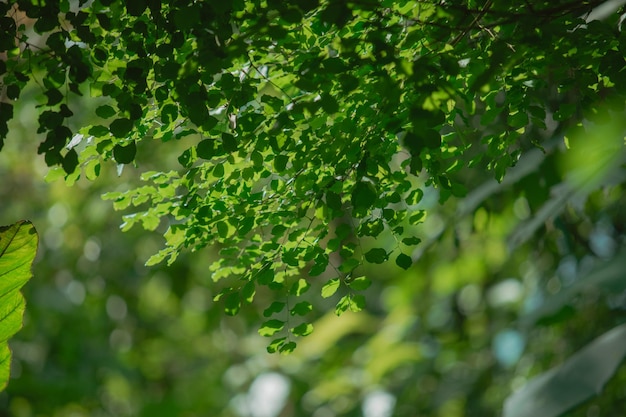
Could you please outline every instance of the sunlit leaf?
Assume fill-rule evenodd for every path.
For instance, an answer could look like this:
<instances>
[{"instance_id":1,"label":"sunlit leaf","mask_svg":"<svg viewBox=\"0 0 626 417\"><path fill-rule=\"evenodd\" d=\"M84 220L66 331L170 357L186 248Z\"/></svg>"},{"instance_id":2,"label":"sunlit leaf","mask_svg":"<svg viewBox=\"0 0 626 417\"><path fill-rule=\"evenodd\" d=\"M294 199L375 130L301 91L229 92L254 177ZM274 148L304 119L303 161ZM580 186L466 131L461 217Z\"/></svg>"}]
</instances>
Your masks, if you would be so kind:
<instances>
[{"instance_id":1,"label":"sunlit leaf","mask_svg":"<svg viewBox=\"0 0 626 417\"><path fill-rule=\"evenodd\" d=\"M350 280L347 285L352 289L356 291L362 291L370 287L372 283L370 279L364 276L360 276Z\"/></svg>"},{"instance_id":2,"label":"sunlit leaf","mask_svg":"<svg viewBox=\"0 0 626 417\"><path fill-rule=\"evenodd\" d=\"M351 300L351 296L349 295L344 295L337 303L335 309L335 314L338 316L342 315L345 311L347 311L350 306Z\"/></svg>"},{"instance_id":3,"label":"sunlit leaf","mask_svg":"<svg viewBox=\"0 0 626 417\"><path fill-rule=\"evenodd\" d=\"M309 290L311 286L306 280L301 278L293 284L290 290L290 293L296 296L300 296Z\"/></svg>"},{"instance_id":4,"label":"sunlit leaf","mask_svg":"<svg viewBox=\"0 0 626 417\"><path fill-rule=\"evenodd\" d=\"M330 297L335 294L340 285L340 279L338 278L335 278L331 279L325 283L321 290L321 297L326 298Z\"/></svg>"},{"instance_id":5,"label":"sunlit leaf","mask_svg":"<svg viewBox=\"0 0 626 417\"><path fill-rule=\"evenodd\" d=\"M268 354L269 353L276 353L280 347L284 345L284 341L286 340L286 337L282 337L280 338L274 339L267 347Z\"/></svg>"},{"instance_id":6,"label":"sunlit leaf","mask_svg":"<svg viewBox=\"0 0 626 417\"><path fill-rule=\"evenodd\" d=\"M277 319L273 319L263 323L259 329L258 332L261 336L268 337L273 335L280 331L284 328L285 322Z\"/></svg>"},{"instance_id":7,"label":"sunlit leaf","mask_svg":"<svg viewBox=\"0 0 626 417\"><path fill-rule=\"evenodd\" d=\"M5 388L9 379L11 364L11 352L7 342L22 326L22 319L25 307L25 301L19 289L32 277L31 267L37 251L38 241L38 235L33 225L29 222L22 221L12 225L0 227L0 342L0 391Z\"/></svg>"},{"instance_id":8,"label":"sunlit leaf","mask_svg":"<svg viewBox=\"0 0 626 417\"><path fill-rule=\"evenodd\" d=\"M293 352L296 348L297 346L296 342L290 341L292 342L288 342L281 346L280 345L279 352L282 354L289 354Z\"/></svg>"},{"instance_id":9,"label":"sunlit leaf","mask_svg":"<svg viewBox=\"0 0 626 417\"><path fill-rule=\"evenodd\" d=\"M310 323L303 323L291 329L291 331L294 335L302 337L305 336L310 335L313 331L313 325Z\"/></svg>"}]
</instances>

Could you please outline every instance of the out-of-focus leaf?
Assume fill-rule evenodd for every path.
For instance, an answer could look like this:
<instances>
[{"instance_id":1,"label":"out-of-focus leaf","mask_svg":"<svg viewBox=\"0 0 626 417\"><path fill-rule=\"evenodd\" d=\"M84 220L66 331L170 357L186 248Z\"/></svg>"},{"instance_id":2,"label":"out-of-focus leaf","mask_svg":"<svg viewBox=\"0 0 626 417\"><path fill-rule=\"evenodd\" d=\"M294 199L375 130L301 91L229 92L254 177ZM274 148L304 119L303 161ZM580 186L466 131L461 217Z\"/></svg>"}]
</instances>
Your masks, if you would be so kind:
<instances>
[{"instance_id":1,"label":"out-of-focus leaf","mask_svg":"<svg viewBox=\"0 0 626 417\"><path fill-rule=\"evenodd\" d=\"M600 393L607 382L615 372L626 354L626 325L621 325L602 335L568 359L565 363L533 379L518 391L509 396L505 402L503 417L556 417L589 398Z\"/></svg>"},{"instance_id":2,"label":"out-of-focus leaf","mask_svg":"<svg viewBox=\"0 0 626 417\"><path fill-rule=\"evenodd\" d=\"M521 318L521 322L523 326L531 326L538 321L561 313L577 295L590 289L594 289L612 293L620 293L626 289L626 282L624 279L624 272L626 269L626 247L623 247L614 257L609 260L605 261L582 276L578 278L574 284L562 290L558 293L548 298L536 309Z\"/></svg>"},{"instance_id":3,"label":"out-of-focus leaf","mask_svg":"<svg viewBox=\"0 0 626 417\"><path fill-rule=\"evenodd\" d=\"M6 387L10 372L11 352L8 345L8 339L20 330L22 326L22 319L25 307L25 301L19 289L32 277L31 267L36 254L38 242L38 235L33 225L26 221L21 221L12 225L0 227L0 391Z\"/></svg>"}]
</instances>

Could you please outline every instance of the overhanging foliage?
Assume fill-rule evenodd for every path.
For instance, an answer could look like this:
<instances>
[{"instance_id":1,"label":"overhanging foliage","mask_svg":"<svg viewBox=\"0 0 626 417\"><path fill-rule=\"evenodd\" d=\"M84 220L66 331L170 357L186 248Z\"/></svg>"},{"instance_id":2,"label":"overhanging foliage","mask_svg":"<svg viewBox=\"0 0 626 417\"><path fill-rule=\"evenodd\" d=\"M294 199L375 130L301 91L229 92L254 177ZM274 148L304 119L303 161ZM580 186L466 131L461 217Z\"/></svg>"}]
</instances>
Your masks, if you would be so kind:
<instances>
[{"instance_id":1,"label":"overhanging foliage","mask_svg":"<svg viewBox=\"0 0 626 417\"><path fill-rule=\"evenodd\" d=\"M5 100L0 103L0 141L6 136L15 101L30 80L38 84L40 150L51 169L50 179L62 177L70 184L82 176L95 181L106 163L142 166L155 145L177 149L173 142L189 144L172 165L143 170L141 187L106 194L117 209L126 210L124 231L138 223L148 230L165 230L166 247L147 261L149 265L174 262L182 251L214 247L221 256L208 271L224 290L215 298L223 301L226 314L233 315L268 286L278 299L265 308L259 334L272 338L268 350L290 352L295 348L294 337L307 336L313 329L307 315L318 306L313 302L333 297L336 314L364 309L367 300L361 294L372 282L364 265L390 263L409 270L424 247L419 226L429 216L423 190L435 187L441 205L450 199L461 200L459 214L467 215L484 201L479 193L473 193L475 173L487 170L498 181L507 182L508 168L540 155L549 162L537 162L538 172L525 171L507 183L526 195L535 216L510 236L510 249L525 243L548 221L574 200L584 203L591 190L624 181L617 169L623 156L625 39L617 12L596 20L595 13L603 1L519 2L339 1L121 2L99 0L0 4L5 16L0 34L0 50L7 53L0 65ZM86 95L95 98L95 115L86 126L77 126L73 116ZM565 142L574 156L561 174L542 170L555 168L554 153ZM321 297L309 297L309 288L321 288ZM488 196L498 184L483 188Z\"/></svg>"}]
</instances>

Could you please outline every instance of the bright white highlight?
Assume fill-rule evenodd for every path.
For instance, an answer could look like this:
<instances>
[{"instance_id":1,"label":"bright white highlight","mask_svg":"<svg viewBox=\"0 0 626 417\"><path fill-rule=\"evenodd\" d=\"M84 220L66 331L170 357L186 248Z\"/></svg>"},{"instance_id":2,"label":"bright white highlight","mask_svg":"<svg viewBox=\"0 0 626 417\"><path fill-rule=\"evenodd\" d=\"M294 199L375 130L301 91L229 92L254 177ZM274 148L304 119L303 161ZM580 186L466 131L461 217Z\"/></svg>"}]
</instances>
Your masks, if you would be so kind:
<instances>
[{"instance_id":1,"label":"bright white highlight","mask_svg":"<svg viewBox=\"0 0 626 417\"><path fill-rule=\"evenodd\" d=\"M290 391L290 381L281 374L272 372L259 375L252 383L249 389L247 397L249 410L252 417L277 417L285 405Z\"/></svg>"},{"instance_id":2,"label":"bright white highlight","mask_svg":"<svg viewBox=\"0 0 626 417\"><path fill-rule=\"evenodd\" d=\"M384 391L379 390L369 393L364 400L362 405L363 417L391 417L396 403L396 398L392 395Z\"/></svg>"}]
</instances>

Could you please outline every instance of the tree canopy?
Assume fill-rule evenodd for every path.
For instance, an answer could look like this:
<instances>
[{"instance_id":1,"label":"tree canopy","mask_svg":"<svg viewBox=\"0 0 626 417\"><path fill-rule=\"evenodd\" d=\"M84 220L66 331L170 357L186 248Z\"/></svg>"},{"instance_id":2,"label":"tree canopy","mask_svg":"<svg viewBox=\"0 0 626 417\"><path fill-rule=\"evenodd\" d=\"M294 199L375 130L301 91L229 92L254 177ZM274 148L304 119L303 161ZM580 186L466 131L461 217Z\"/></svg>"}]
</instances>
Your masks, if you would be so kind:
<instances>
[{"instance_id":1,"label":"tree canopy","mask_svg":"<svg viewBox=\"0 0 626 417\"><path fill-rule=\"evenodd\" d=\"M37 1L0 2L0 51L0 146L11 141L11 120L19 118L22 103L35 103L36 130L49 181L106 183L104 198L124 212L122 230L131 232L135 225L163 235L165 245L141 252L147 266L191 262L188 251L207 258L195 272L225 315L244 313L267 339L267 351L288 353L315 330L334 338L322 314L366 311L349 326L358 333L369 325L381 330L367 344L378 364L367 370L377 384L405 363L419 363L449 337L461 339L447 355L461 355L474 344L481 348L504 343L470 380L457 377L466 392L489 385L495 362L506 368L519 361L529 333L542 326L578 323L571 312L585 307L573 302L591 290L611 307L595 312L604 324L582 341L611 352L592 384L604 386L623 359L610 340L624 338L613 300L625 290L620 278L624 220L623 216L626 40L619 1L376 1L372 0L158 1ZM560 392L572 392L546 378L517 392L504 407L506 417L536 414L531 406L519 406L543 392L557 399ZM558 379L589 365L594 349L553 370ZM554 417L590 397L593 392L575 394L571 405L552 405ZM440 382L445 366L435 365L396 382L427 374ZM489 398L464 403L470 410L495 410ZM309 343L305 356L332 345L326 340ZM399 402L416 394L410 390L396 393ZM387 342L383 340L392 327L402 329ZM394 353L385 364L377 350ZM384 322L405 308L408 316ZM531 346L537 356L547 347ZM414 415L400 407L397 415ZM537 371L526 369L524 379Z\"/></svg>"}]
</instances>

